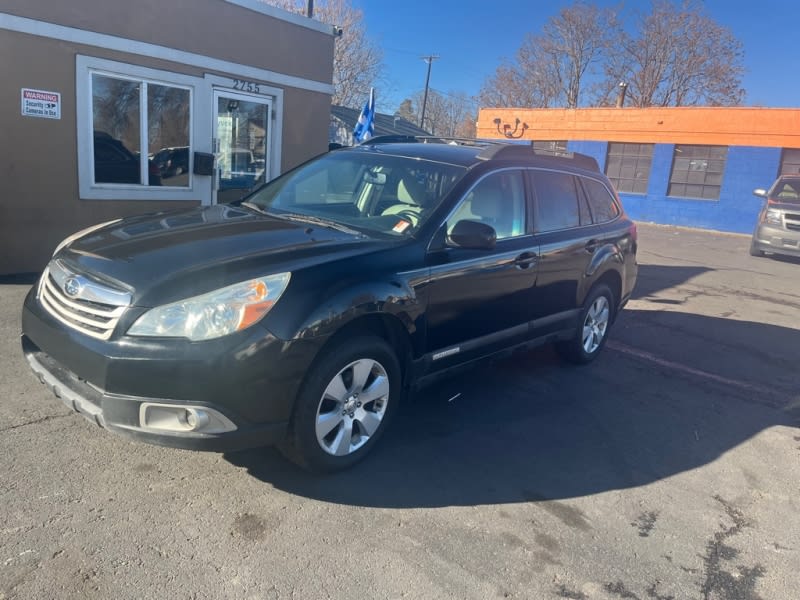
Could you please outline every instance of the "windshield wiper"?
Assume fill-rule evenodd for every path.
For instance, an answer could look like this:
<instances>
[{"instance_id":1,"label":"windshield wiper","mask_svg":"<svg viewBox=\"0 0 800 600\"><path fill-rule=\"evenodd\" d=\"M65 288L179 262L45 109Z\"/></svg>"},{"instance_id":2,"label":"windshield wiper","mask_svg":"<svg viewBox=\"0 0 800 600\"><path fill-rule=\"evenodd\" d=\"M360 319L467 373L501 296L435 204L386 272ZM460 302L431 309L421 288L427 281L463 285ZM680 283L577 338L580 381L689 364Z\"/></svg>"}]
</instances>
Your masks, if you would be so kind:
<instances>
[{"instance_id":1,"label":"windshield wiper","mask_svg":"<svg viewBox=\"0 0 800 600\"><path fill-rule=\"evenodd\" d=\"M279 218L285 218L289 220L298 221L315 225L362 237L364 236L363 232L353 229L335 221L305 214L290 212L276 212L263 210L262 212L271 216L275 216Z\"/></svg>"}]
</instances>

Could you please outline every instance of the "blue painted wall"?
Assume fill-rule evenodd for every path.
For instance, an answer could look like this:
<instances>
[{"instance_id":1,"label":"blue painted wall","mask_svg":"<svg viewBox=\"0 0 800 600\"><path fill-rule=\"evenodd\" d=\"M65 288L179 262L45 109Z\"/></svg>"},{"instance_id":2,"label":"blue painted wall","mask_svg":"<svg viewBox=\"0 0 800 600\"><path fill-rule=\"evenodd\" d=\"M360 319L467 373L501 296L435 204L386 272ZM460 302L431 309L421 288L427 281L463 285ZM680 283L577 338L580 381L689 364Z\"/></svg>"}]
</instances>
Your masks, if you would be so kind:
<instances>
[{"instance_id":1,"label":"blue painted wall","mask_svg":"<svg viewBox=\"0 0 800 600\"><path fill-rule=\"evenodd\" d=\"M571 152L576 152L588 155L594 157L597 161L601 171L605 172L605 168L607 156L607 142L587 141L569 141L567 145L567 150Z\"/></svg>"},{"instance_id":2,"label":"blue painted wall","mask_svg":"<svg viewBox=\"0 0 800 600\"><path fill-rule=\"evenodd\" d=\"M776 177L780 166L781 148L729 146L719 201L667 197L667 192L674 149L673 144L655 144L647 195L621 193L620 197L629 216L636 220L665 224L679 225L742 233L752 232L762 202L751 193L756 188L768 188ZM571 151L584 153L596 158L604 171L607 154L607 143L591 141L570 141L567 148Z\"/></svg>"}]
</instances>

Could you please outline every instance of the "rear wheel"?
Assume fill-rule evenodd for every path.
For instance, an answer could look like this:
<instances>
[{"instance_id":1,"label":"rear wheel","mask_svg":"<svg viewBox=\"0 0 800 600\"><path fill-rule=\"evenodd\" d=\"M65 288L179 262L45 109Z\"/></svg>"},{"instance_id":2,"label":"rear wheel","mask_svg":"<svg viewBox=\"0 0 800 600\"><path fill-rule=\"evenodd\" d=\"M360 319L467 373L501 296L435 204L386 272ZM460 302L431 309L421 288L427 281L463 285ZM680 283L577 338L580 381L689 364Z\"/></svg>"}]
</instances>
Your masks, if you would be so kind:
<instances>
[{"instance_id":1,"label":"rear wheel","mask_svg":"<svg viewBox=\"0 0 800 600\"><path fill-rule=\"evenodd\" d=\"M605 344L614 313L614 296L610 289L603 283L595 286L587 297L581 310L578 327L573 338L557 344L556 348L563 357L571 362L578 364L586 364L594 360Z\"/></svg>"},{"instance_id":2,"label":"rear wheel","mask_svg":"<svg viewBox=\"0 0 800 600\"><path fill-rule=\"evenodd\" d=\"M358 337L329 348L315 364L306 379L297 398L287 441L281 450L289 459L306 469L318 472L332 472L350 467L364 457L376 443L396 409L400 394L400 369L398 361L390 346L378 337Z\"/></svg>"}]
</instances>

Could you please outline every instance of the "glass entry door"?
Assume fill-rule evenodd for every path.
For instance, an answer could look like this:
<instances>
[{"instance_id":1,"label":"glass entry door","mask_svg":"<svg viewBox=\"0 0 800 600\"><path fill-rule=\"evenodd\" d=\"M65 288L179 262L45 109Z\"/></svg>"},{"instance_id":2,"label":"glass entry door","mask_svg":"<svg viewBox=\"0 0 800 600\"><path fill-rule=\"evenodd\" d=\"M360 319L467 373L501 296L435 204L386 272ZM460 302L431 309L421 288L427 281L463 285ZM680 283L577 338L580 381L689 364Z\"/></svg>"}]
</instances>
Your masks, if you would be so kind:
<instances>
[{"instance_id":1,"label":"glass entry door","mask_svg":"<svg viewBox=\"0 0 800 600\"><path fill-rule=\"evenodd\" d=\"M240 198L270 178L268 151L270 147L270 124L271 100L266 98L217 90L214 95L214 102L216 109L216 117L214 123L214 133L216 157L216 172L214 190L214 203L227 203Z\"/></svg>"}]
</instances>

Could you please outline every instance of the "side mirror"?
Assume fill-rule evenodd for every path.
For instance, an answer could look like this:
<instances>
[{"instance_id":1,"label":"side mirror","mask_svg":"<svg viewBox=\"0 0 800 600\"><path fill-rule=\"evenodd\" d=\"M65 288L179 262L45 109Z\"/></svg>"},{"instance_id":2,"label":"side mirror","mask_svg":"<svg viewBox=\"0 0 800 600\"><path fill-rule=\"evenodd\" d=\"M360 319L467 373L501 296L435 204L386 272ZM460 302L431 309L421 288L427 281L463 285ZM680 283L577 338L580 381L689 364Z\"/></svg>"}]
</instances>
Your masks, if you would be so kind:
<instances>
[{"instance_id":1,"label":"side mirror","mask_svg":"<svg viewBox=\"0 0 800 600\"><path fill-rule=\"evenodd\" d=\"M449 244L462 248L491 250L495 247L497 238L495 229L489 225L475 221L467 220L461 220L456 223L447 240Z\"/></svg>"},{"instance_id":2,"label":"side mirror","mask_svg":"<svg viewBox=\"0 0 800 600\"><path fill-rule=\"evenodd\" d=\"M761 188L756 188L758 189L753 190L753 194L758 197L765 198L767 197L767 192L766 190Z\"/></svg>"}]
</instances>

